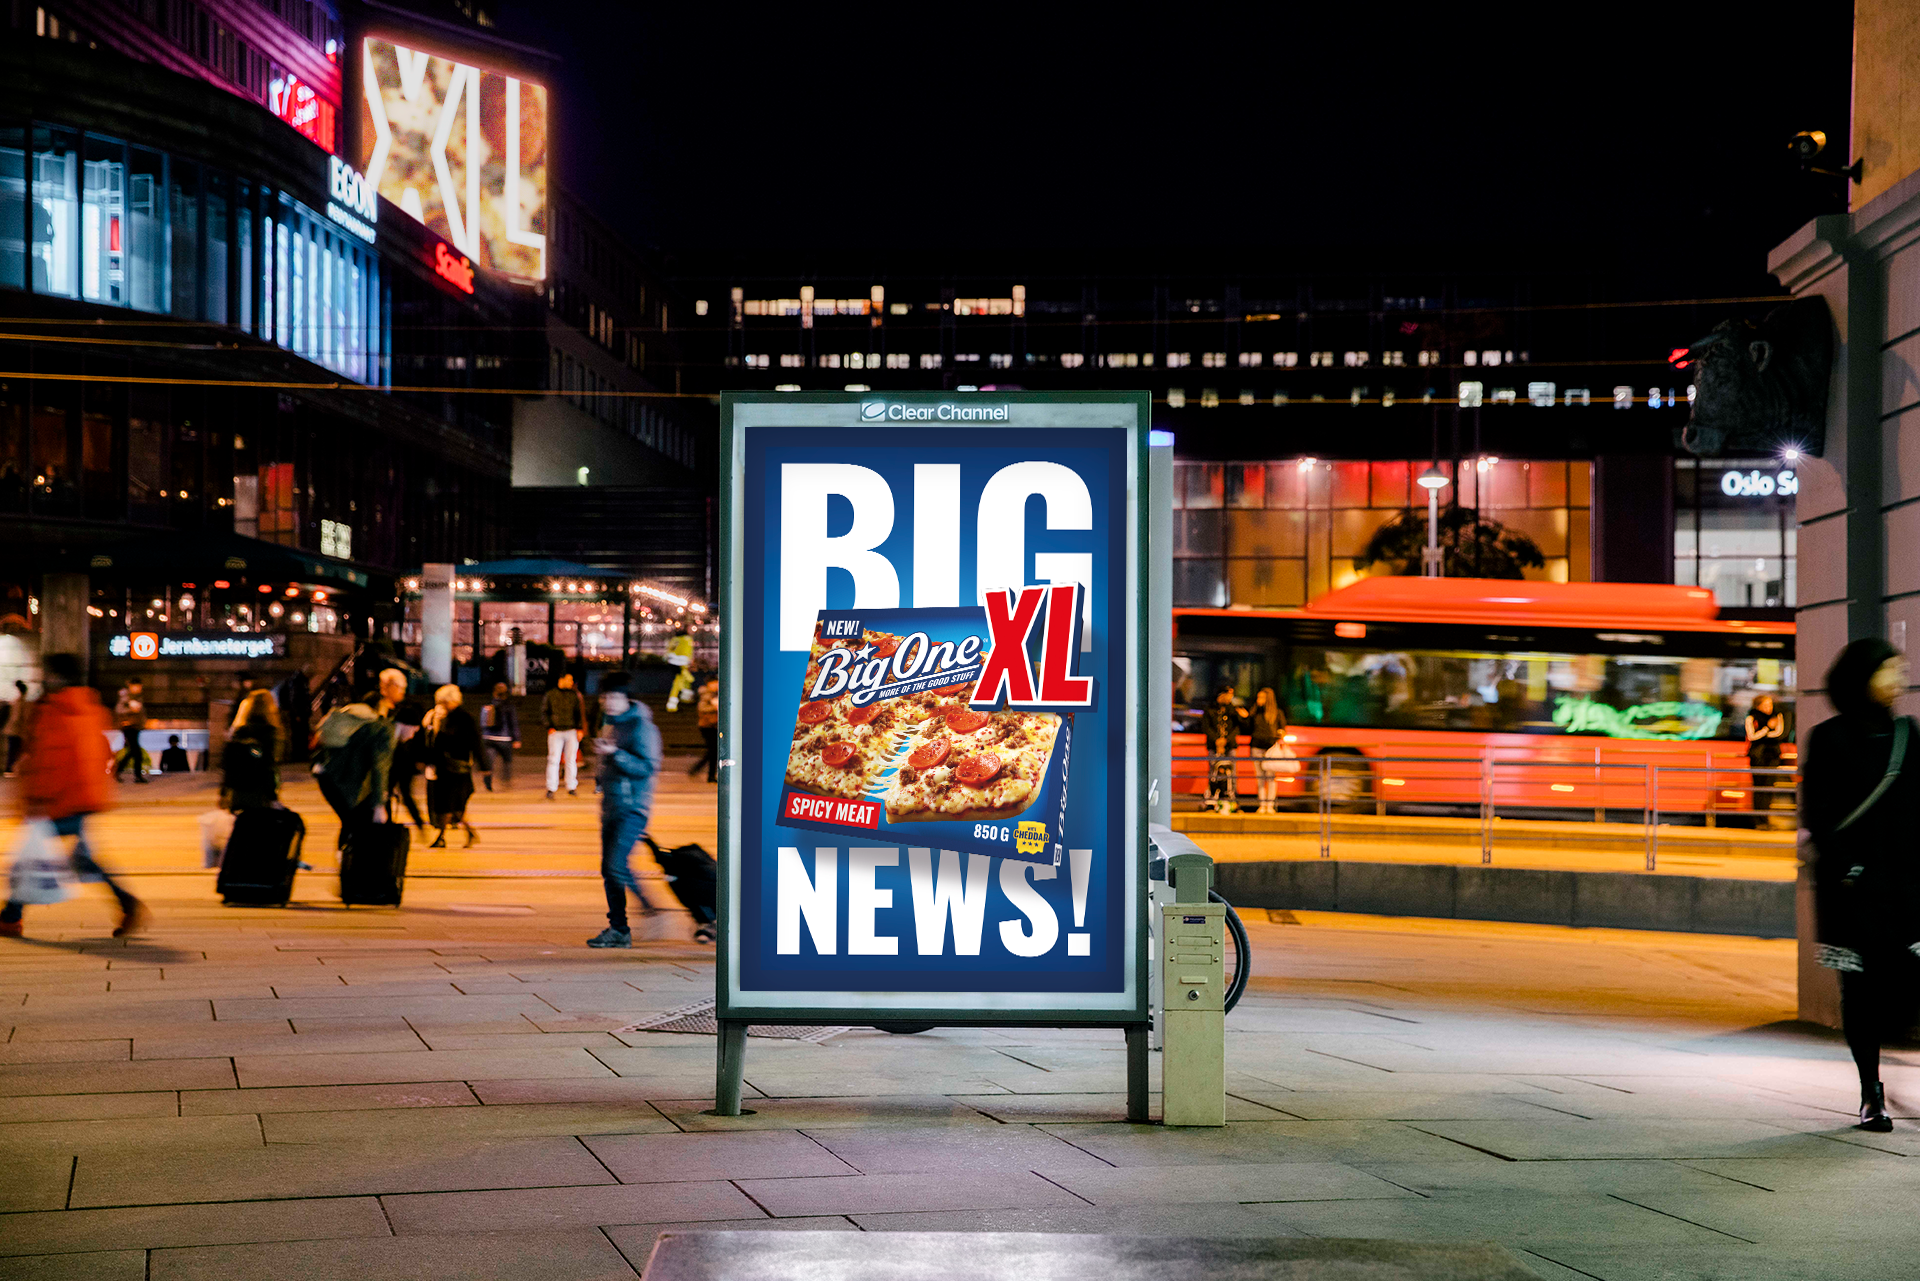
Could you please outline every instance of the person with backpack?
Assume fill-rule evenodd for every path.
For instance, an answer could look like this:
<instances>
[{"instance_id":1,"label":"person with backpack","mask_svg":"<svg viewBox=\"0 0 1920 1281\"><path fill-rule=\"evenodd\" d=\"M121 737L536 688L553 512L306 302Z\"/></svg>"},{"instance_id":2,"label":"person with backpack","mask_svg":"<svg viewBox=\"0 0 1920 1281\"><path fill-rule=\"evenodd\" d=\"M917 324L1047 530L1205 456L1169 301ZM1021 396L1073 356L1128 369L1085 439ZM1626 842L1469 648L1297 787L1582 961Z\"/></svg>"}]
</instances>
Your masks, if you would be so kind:
<instances>
[{"instance_id":1,"label":"person with backpack","mask_svg":"<svg viewBox=\"0 0 1920 1281\"><path fill-rule=\"evenodd\" d=\"M1858 1129L1882 1133L1893 1129L1878 1068L1882 1042L1902 1038L1912 1022L1920 976L1920 860L1911 838L1920 814L1920 730L1910 717L1896 717L1891 708L1910 686L1907 659L1883 640L1865 637L1846 646L1826 676L1826 696L1838 714L1812 728L1802 772L1802 820L1812 841L1817 964L1839 972L1843 1031L1857 1070L1861 1094Z\"/></svg>"},{"instance_id":2,"label":"person with backpack","mask_svg":"<svg viewBox=\"0 0 1920 1281\"><path fill-rule=\"evenodd\" d=\"M649 902L630 864L633 847L646 833L663 751L661 735L646 704L629 696L630 673L615 670L601 682L601 703L605 720L603 734L592 741L603 781L601 796L601 872L607 905L608 927L587 942L592 948L623 948L631 945L626 898L629 889L640 902L642 915L652 916L657 909Z\"/></svg>"},{"instance_id":3,"label":"person with backpack","mask_svg":"<svg viewBox=\"0 0 1920 1281\"><path fill-rule=\"evenodd\" d=\"M406 696L406 677L391 667L380 674L378 693L374 701L349 703L332 711L321 723L314 736L314 772L319 789L341 821L340 845L346 845L355 830L386 823L390 774L397 737L391 713Z\"/></svg>"},{"instance_id":4,"label":"person with backpack","mask_svg":"<svg viewBox=\"0 0 1920 1281\"><path fill-rule=\"evenodd\" d=\"M120 938L143 931L151 913L138 898L115 882L92 856L85 829L87 819L111 806L108 771L111 755L106 738L110 717L96 692L84 684L79 657L69 653L52 653L43 658L43 692L28 727L28 737L17 772L22 776L19 792L26 818L50 821L55 836L74 838L70 859L75 875L104 883L117 900L122 916L112 935ZM0 912L0 937L23 937L24 903L10 900Z\"/></svg>"}]
</instances>

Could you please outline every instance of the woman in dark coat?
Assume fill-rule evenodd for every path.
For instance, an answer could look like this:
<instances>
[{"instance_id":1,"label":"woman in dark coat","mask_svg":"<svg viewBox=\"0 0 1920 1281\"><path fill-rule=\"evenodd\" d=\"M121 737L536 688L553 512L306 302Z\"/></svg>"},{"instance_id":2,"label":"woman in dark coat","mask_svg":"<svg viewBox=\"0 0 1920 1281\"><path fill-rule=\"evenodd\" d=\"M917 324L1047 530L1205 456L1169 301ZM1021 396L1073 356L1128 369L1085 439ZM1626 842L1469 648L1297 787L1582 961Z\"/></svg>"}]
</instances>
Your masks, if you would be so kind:
<instances>
[{"instance_id":1,"label":"woman in dark coat","mask_svg":"<svg viewBox=\"0 0 1920 1281\"><path fill-rule=\"evenodd\" d=\"M434 825L439 830L429 848L445 848L445 830L457 823L465 829L468 847L478 842L477 832L464 816L473 791L473 771L483 749L479 728L472 715L462 705L462 694L456 685L443 685L435 694L435 707L424 720L422 735L427 740L424 755L428 770L427 801Z\"/></svg>"},{"instance_id":2,"label":"woman in dark coat","mask_svg":"<svg viewBox=\"0 0 1920 1281\"><path fill-rule=\"evenodd\" d=\"M278 710L270 693L255 690L243 700L222 751L222 807L237 814L247 809L272 807L278 803L279 780L276 762L281 723Z\"/></svg>"},{"instance_id":3,"label":"woman in dark coat","mask_svg":"<svg viewBox=\"0 0 1920 1281\"><path fill-rule=\"evenodd\" d=\"M1812 729L1803 771L1803 820L1812 838L1818 963L1840 973L1843 1027L1862 1085L1860 1128L1884 1132L1892 1129L1878 1073L1881 1042L1903 1035L1911 1021L1920 980L1920 852L1915 846L1920 819L1920 731L1910 718L1894 718L1890 707L1908 689L1908 661L1884 641L1868 638L1848 644L1827 676L1827 697L1839 714ZM1899 752L1899 775L1888 778Z\"/></svg>"}]
</instances>

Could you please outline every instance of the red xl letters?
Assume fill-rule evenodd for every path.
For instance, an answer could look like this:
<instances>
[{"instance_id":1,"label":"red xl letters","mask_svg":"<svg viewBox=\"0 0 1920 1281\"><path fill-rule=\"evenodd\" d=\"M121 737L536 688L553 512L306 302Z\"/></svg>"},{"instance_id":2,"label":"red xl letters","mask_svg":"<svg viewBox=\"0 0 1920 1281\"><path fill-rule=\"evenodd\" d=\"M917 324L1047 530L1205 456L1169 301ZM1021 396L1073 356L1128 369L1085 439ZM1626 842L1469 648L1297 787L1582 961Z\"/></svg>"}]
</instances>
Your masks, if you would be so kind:
<instances>
[{"instance_id":1,"label":"red xl letters","mask_svg":"<svg viewBox=\"0 0 1920 1281\"><path fill-rule=\"evenodd\" d=\"M992 645L971 702L974 706L998 707L1004 692L1008 707L1091 706L1093 679L1071 675L1082 605L1082 587L1077 583L987 593L985 603ZM1026 647L1034 626L1040 621L1042 601L1046 605L1038 693Z\"/></svg>"}]
</instances>

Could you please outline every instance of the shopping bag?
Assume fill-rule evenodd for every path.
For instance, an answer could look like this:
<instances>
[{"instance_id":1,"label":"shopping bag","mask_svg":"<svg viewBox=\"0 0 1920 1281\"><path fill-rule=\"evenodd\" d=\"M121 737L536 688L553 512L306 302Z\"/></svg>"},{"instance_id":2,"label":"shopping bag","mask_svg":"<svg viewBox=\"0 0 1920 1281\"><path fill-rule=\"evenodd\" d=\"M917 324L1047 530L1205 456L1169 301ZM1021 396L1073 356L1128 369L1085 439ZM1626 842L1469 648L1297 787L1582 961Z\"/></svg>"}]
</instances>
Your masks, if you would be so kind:
<instances>
[{"instance_id":1,"label":"shopping bag","mask_svg":"<svg viewBox=\"0 0 1920 1281\"><path fill-rule=\"evenodd\" d=\"M1301 768L1296 753L1282 742L1275 742L1264 752L1265 767L1269 772L1292 775L1298 773Z\"/></svg>"},{"instance_id":2,"label":"shopping bag","mask_svg":"<svg viewBox=\"0 0 1920 1281\"><path fill-rule=\"evenodd\" d=\"M234 814L229 810L217 809L200 815L198 820L203 848L203 867L210 869L219 867L234 826Z\"/></svg>"},{"instance_id":3,"label":"shopping bag","mask_svg":"<svg viewBox=\"0 0 1920 1281\"><path fill-rule=\"evenodd\" d=\"M12 850L8 899L14 903L43 905L60 903L68 897L73 879L73 870L69 859L61 849L51 823L42 819L25 822L17 836Z\"/></svg>"}]
</instances>

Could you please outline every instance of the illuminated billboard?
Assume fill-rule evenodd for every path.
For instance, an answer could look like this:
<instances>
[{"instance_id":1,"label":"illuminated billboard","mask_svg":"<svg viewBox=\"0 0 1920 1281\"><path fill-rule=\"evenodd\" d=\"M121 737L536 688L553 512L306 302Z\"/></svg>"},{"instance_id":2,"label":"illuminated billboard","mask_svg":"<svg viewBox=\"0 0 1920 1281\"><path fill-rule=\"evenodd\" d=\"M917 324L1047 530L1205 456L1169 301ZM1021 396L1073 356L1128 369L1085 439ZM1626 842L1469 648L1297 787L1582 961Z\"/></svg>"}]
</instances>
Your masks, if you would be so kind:
<instances>
[{"instance_id":1,"label":"illuminated billboard","mask_svg":"<svg viewBox=\"0 0 1920 1281\"><path fill-rule=\"evenodd\" d=\"M362 165L367 179L382 196L447 240L477 267L524 279L545 279L547 92L544 86L378 38L363 41L363 92Z\"/></svg>"}]
</instances>

